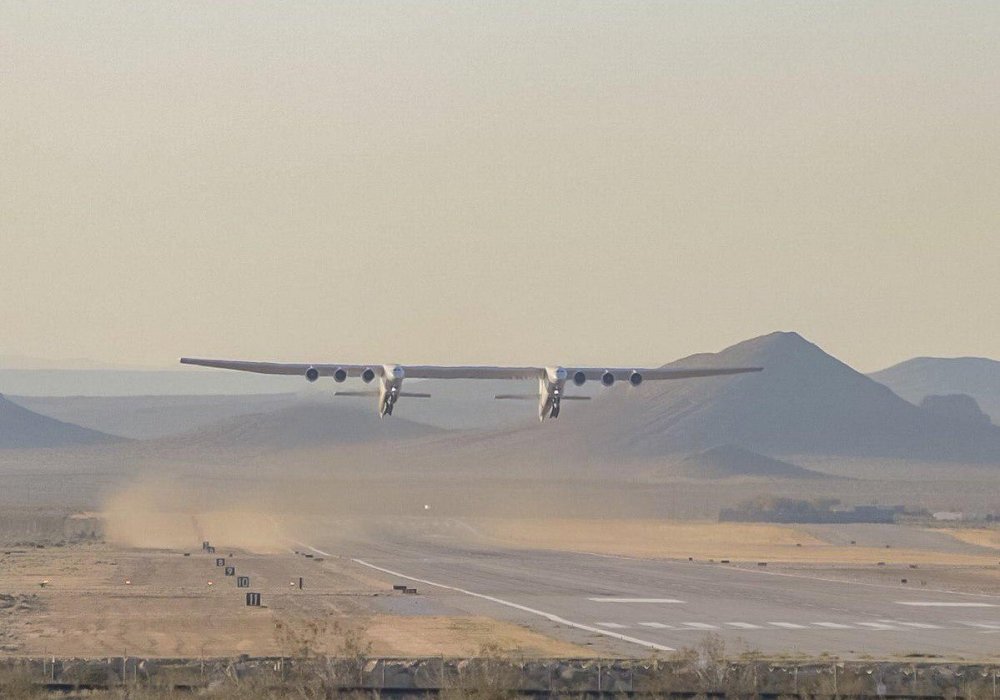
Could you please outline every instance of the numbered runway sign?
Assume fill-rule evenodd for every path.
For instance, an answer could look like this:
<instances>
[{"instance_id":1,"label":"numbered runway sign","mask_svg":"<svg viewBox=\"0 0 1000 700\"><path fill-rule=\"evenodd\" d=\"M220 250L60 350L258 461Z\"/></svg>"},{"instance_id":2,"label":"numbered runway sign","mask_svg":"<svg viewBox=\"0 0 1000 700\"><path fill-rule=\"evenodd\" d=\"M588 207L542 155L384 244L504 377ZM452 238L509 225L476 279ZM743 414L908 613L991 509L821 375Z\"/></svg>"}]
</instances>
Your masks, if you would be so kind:
<instances>
[{"instance_id":1,"label":"numbered runway sign","mask_svg":"<svg viewBox=\"0 0 1000 700\"><path fill-rule=\"evenodd\" d=\"M250 584L250 578L247 576L238 576L237 579L237 588L249 588Z\"/></svg>"},{"instance_id":2,"label":"numbered runway sign","mask_svg":"<svg viewBox=\"0 0 1000 700\"><path fill-rule=\"evenodd\" d=\"M226 562L225 558L217 558L216 561L216 566L219 567L224 567Z\"/></svg>"},{"instance_id":3,"label":"numbered runway sign","mask_svg":"<svg viewBox=\"0 0 1000 700\"><path fill-rule=\"evenodd\" d=\"M231 566L227 566L226 568L225 566L225 576L232 577L230 576L235 576L235 567Z\"/></svg>"},{"instance_id":4,"label":"numbered runway sign","mask_svg":"<svg viewBox=\"0 0 1000 700\"><path fill-rule=\"evenodd\" d=\"M247 592L246 595L246 606L257 607L261 606L261 594L256 592Z\"/></svg>"}]
</instances>

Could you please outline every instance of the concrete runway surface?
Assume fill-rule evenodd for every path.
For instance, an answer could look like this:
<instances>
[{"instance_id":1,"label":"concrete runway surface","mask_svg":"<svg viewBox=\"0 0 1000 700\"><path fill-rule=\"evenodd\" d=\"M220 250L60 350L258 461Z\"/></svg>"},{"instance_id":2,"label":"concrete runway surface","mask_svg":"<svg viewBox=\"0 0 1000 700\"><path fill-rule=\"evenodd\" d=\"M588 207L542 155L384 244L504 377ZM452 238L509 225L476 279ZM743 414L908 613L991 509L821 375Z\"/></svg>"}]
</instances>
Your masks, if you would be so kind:
<instances>
[{"instance_id":1,"label":"concrete runway surface","mask_svg":"<svg viewBox=\"0 0 1000 700\"><path fill-rule=\"evenodd\" d=\"M381 529L377 534L347 538L322 535L322 527L305 544L339 559L335 565L359 566L386 582L413 585L422 595L379 598L383 610L404 614L480 614L524 624L540 632L611 653L640 656L696 645L708 633L720 635L732 651L743 647L767 653L833 654L844 657L926 655L978 659L1000 655L1000 595L984 595L859 583L716 564L557 552L512 550L470 543L468 538L394 528Z\"/></svg>"}]
</instances>

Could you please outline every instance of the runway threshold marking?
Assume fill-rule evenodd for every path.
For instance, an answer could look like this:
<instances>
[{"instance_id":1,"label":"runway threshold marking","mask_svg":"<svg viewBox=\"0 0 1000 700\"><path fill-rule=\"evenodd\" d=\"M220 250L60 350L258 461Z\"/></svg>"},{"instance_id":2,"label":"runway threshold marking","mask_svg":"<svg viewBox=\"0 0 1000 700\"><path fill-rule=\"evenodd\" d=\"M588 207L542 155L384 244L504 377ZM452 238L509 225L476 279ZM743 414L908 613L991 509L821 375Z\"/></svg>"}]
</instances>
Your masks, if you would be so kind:
<instances>
[{"instance_id":1,"label":"runway threshold marking","mask_svg":"<svg viewBox=\"0 0 1000 700\"><path fill-rule=\"evenodd\" d=\"M896 604L917 607L950 607L969 608L1000 607L996 604L981 602L948 602L926 601L895 601Z\"/></svg>"},{"instance_id":2,"label":"runway threshold marking","mask_svg":"<svg viewBox=\"0 0 1000 700\"><path fill-rule=\"evenodd\" d=\"M456 592L539 616L557 624L561 624L581 630L606 636L659 651L675 651L674 648L622 634L614 631L571 621L553 614L499 598L428 580L419 578L381 567L357 558L351 560L362 566L408 580L439 588Z\"/></svg>"},{"instance_id":3,"label":"runway threshold marking","mask_svg":"<svg viewBox=\"0 0 1000 700\"><path fill-rule=\"evenodd\" d=\"M647 598L605 597L589 597L588 601L610 603L634 603L657 604L684 604L682 600L667 598Z\"/></svg>"}]
</instances>

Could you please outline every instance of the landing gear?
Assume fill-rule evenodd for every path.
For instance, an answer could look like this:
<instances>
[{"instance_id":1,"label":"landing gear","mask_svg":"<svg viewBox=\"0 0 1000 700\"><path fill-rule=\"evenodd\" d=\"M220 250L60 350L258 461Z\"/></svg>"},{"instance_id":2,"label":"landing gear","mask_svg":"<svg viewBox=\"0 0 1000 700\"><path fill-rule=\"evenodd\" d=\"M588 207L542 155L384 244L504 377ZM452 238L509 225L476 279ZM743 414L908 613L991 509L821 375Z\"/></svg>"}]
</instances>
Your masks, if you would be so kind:
<instances>
[{"instance_id":1,"label":"landing gear","mask_svg":"<svg viewBox=\"0 0 1000 700\"><path fill-rule=\"evenodd\" d=\"M387 415L391 416L393 412L394 406L398 398L398 390L394 387L386 393L384 401L385 401L383 415Z\"/></svg>"}]
</instances>

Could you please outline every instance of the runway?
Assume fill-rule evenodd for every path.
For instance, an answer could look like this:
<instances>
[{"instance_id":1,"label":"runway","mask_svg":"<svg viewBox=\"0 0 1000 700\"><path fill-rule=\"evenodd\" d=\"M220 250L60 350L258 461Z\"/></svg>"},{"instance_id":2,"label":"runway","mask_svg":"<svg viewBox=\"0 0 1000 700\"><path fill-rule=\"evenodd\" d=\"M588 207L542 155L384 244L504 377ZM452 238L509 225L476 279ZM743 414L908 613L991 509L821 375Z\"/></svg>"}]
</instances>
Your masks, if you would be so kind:
<instances>
[{"instance_id":1,"label":"runway","mask_svg":"<svg viewBox=\"0 0 1000 700\"><path fill-rule=\"evenodd\" d=\"M309 545L339 558L337 565L361 567L388 584L405 583L417 587L420 596L386 597L379 603L385 610L402 614L476 614L511 620L550 635L610 653L640 656L696 645L707 633L722 636L730 650L753 649L768 653L832 654L844 657L925 655L968 659L995 658L1000 651L1000 596L927 590L914 587L858 583L717 564L557 552L512 550L471 544L459 538L398 532L387 529L370 538L324 540L320 532Z\"/></svg>"}]
</instances>

